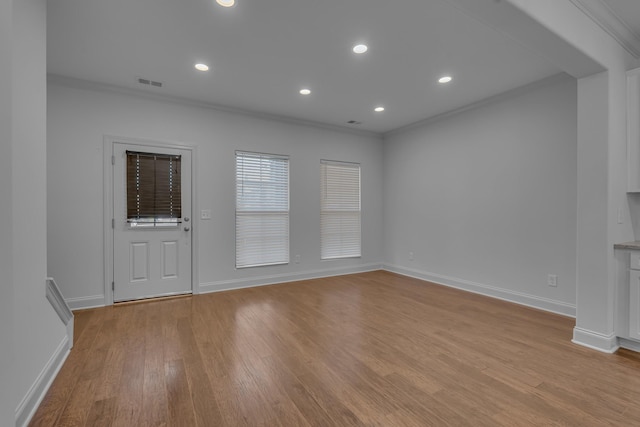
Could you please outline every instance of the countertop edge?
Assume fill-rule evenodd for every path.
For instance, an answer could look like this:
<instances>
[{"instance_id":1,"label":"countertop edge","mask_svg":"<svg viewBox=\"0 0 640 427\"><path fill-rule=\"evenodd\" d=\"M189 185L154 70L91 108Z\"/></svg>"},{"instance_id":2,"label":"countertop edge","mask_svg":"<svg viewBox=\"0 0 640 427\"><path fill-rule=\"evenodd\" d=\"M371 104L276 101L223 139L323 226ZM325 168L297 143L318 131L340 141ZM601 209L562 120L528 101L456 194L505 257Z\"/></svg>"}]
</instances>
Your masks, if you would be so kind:
<instances>
[{"instance_id":1,"label":"countertop edge","mask_svg":"<svg viewBox=\"0 0 640 427\"><path fill-rule=\"evenodd\" d=\"M630 242L620 243L614 244L614 249L619 249L636 250L640 250L640 241L632 241L634 242Z\"/></svg>"}]
</instances>

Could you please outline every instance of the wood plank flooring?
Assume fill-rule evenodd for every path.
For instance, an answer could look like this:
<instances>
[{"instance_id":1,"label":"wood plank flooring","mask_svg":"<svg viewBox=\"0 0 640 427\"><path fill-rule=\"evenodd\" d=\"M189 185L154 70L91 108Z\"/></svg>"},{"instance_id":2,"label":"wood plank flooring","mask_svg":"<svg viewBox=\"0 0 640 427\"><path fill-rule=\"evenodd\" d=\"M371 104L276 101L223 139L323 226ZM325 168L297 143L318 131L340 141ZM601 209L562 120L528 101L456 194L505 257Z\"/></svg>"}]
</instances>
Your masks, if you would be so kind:
<instances>
[{"instance_id":1,"label":"wood plank flooring","mask_svg":"<svg viewBox=\"0 0 640 427\"><path fill-rule=\"evenodd\" d=\"M31 426L526 426L640 426L640 355L625 350L609 356L570 343L575 320L389 273L380 271L180 298L75 312L75 346L32 420Z\"/></svg>"}]
</instances>

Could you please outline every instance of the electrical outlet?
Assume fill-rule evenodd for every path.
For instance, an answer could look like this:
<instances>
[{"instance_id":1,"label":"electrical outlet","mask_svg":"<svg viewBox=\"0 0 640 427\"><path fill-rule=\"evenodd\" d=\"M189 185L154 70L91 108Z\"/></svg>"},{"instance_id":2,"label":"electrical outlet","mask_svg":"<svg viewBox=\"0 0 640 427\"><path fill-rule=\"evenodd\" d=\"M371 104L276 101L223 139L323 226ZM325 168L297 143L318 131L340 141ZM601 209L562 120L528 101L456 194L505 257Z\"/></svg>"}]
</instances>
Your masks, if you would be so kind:
<instances>
[{"instance_id":1,"label":"electrical outlet","mask_svg":"<svg viewBox=\"0 0 640 427\"><path fill-rule=\"evenodd\" d=\"M410 251L409 254L409 261L413 261L414 259L414 255L413 251Z\"/></svg>"},{"instance_id":2,"label":"electrical outlet","mask_svg":"<svg viewBox=\"0 0 640 427\"><path fill-rule=\"evenodd\" d=\"M205 210L201 210L201 219L204 220L209 220L212 218L211 214L211 210L207 209Z\"/></svg>"},{"instance_id":3,"label":"electrical outlet","mask_svg":"<svg viewBox=\"0 0 640 427\"><path fill-rule=\"evenodd\" d=\"M547 280L548 286L553 287L557 287L557 275L549 274Z\"/></svg>"},{"instance_id":4,"label":"electrical outlet","mask_svg":"<svg viewBox=\"0 0 640 427\"><path fill-rule=\"evenodd\" d=\"M294 259L296 264L299 264L301 259L301 255L297 254Z\"/></svg>"}]
</instances>

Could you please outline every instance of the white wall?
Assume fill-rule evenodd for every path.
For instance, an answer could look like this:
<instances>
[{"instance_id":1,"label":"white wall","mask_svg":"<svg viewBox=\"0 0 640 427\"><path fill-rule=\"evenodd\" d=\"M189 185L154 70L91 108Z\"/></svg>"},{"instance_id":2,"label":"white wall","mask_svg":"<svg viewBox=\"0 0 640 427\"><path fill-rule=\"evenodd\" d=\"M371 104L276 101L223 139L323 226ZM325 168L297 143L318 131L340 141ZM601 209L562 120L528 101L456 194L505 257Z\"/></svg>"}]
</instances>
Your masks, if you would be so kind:
<instances>
[{"instance_id":1,"label":"white wall","mask_svg":"<svg viewBox=\"0 0 640 427\"><path fill-rule=\"evenodd\" d=\"M482 292L571 314L576 288L576 197L577 93L576 80L565 75L555 77L529 89L515 92L497 100L450 117L389 135L384 143L384 226L385 260L395 270ZM558 286L554 288L547 285L547 274L558 275ZM409 260L409 251L414 252L414 261Z\"/></svg>"},{"instance_id":2,"label":"white wall","mask_svg":"<svg viewBox=\"0 0 640 427\"><path fill-rule=\"evenodd\" d=\"M66 353L66 329L53 310L45 296L45 280L47 276L46 201L46 0L23 0L13 2L12 50L11 103L11 137L10 141L11 175L11 194L8 205L12 212L12 236L9 240L12 266L9 287L13 294L13 341L14 363L8 367L2 365L2 370L10 369L13 375L11 404L21 426L37 403L45 386ZM6 294L3 286L3 301ZM8 345L3 339L2 346Z\"/></svg>"},{"instance_id":3,"label":"white wall","mask_svg":"<svg viewBox=\"0 0 640 427\"><path fill-rule=\"evenodd\" d=\"M0 147L2 155L0 155L0 204L0 243L0 287L2 294L0 301L0 364L0 425L9 426L14 423L14 397L12 388L14 359L13 346L13 277L12 262L13 258L12 213L12 142L12 114L11 93L12 57L12 2L2 1L0 6Z\"/></svg>"},{"instance_id":4,"label":"white wall","mask_svg":"<svg viewBox=\"0 0 640 427\"><path fill-rule=\"evenodd\" d=\"M358 270L382 261L382 143L378 137L272 120L115 92L88 89L70 81L51 78L48 91L48 202L49 272L60 286L65 297L76 307L103 303L103 170L103 136L110 135L192 144L197 147L197 191L195 201L197 209L211 209L213 220L194 223L198 241L198 276L203 291ZM235 202L234 153L238 149L290 155L291 180L291 256L301 254L301 264L235 270L234 206ZM362 163L363 239L363 255L361 259L321 261L319 243L320 159L343 160ZM68 166L73 159L77 166L73 169Z\"/></svg>"},{"instance_id":5,"label":"white wall","mask_svg":"<svg viewBox=\"0 0 640 427\"><path fill-rule=\"evenodd\" d=\"M576 5L574 0L542 0L534 2L526 0L507 0L541 23L542 32L554 32L570 46L604 68L605 73L588 73L591 67L587 66L575 70L574 77L580 77L578 85L579 98L578 119L578 201L577 234L578 242L577 265L577 316L573 342L607 352L614 352L618 347L615 322L616 312L621 309L616 306L616 296L623 288L618 289L617 278L619 263L614 256L613 244L634 239L626 190L626 112L625 71L634 67L639 61L622 48L604 28L588 18ZM539 44L540 53L545 54L552 48ZM617 220L618 210L623 212L623 220L620 225ZM597 132L590 131L597 125Z\"/></svg>"}]
</instances>

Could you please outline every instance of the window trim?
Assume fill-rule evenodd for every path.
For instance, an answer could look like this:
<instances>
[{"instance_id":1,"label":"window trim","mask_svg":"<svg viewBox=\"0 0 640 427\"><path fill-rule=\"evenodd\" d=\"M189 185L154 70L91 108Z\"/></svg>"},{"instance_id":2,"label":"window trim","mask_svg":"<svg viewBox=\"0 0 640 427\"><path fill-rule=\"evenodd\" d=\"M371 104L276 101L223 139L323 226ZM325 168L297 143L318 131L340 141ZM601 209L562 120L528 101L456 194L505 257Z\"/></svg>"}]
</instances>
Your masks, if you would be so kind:
<instances>
[{"instance_id":1,"label":"window trim","mask_svg":"<svg viewBox=\"0 0 640 427\"><path fill-rule=\"evenodd\" d=\"M235 219L234 227L235 237L235 268L240 269L278 265L286 265L290 263L290 246L291 226L290 179L291 181L290 166L290 157L286 155L240 150L235 150L235 187L234 191L235 195L235 209L234 213ZM238 210L238 199L239 178L238 163L239 156L259 158L265 158L286 161L286 181L283 183L286 184L286 211L262 210ZM238 264L238 218L243 216L242 213L250 215L286 215L287 228L287 237L286 248L284 248L284 257L282 260L273 262L259 262L248 264Z\"/></svg>"},{"instance_id":2,"label":"window trim","mask_svg":"<svg viewBox=\"0 0 640 427\"><path fill-rule=\"evenodd\" d=\"M320 256L321 260L326 261L340 259L349 259L362 258L362 163L321 159L320 162L321 167L320 180L321 189L320 212ZM326 174L325 165L330 165L344 167L350 167L358 170L358 210L330 210L324 209L324 199L326 190L325 183ZM349 253L345 255L325 255L326 250L324 246L325 242L325 237L323 229L323 217L328 212L348 214L347 213L358 213L358 242L357 253Z\"/></svg>"},{"instance_id":3,"label":"window trim","mask_svg":"<svg viewBox=\"0 0 640 427\"><path fill-rule=\"evenodd\" d=\"M132 229L140 227L145 229L159 227L164 229L178 226L182 221L181 160L181 155L145 151L125 150L125 167L126 175L125 179L126 215L127 226ZM167 166L171 169L171 162L176 162L176 176L172 169L167 173L157 171L158 165ZM153 161L153 170L152 185L150 185L149 170L149 161ZM153 206L149 205L150 200L148 196L153 191ZM143 210L147 214L141 216L141 204L145 204ZM143 164L145 173L143 180L141 173ZM168 164L158 163L160 161L168 161ZM135 167L130 163L135 159ZM146 159L145 163L141 163L142 158ZM145 199L141 202L141 195ZM130 205L135 202L135 206Z\"/></svg>"}]
</instances>

